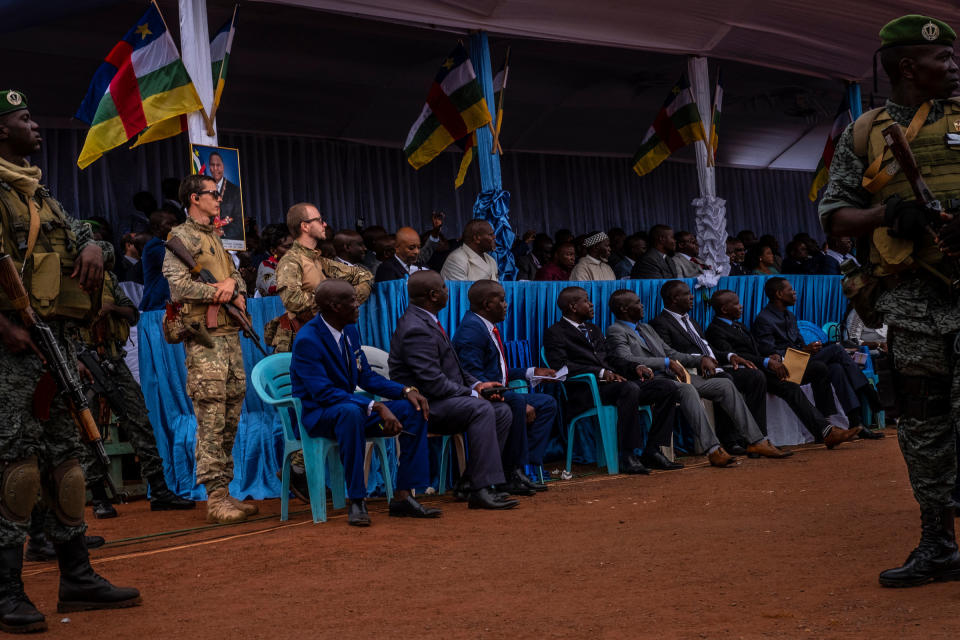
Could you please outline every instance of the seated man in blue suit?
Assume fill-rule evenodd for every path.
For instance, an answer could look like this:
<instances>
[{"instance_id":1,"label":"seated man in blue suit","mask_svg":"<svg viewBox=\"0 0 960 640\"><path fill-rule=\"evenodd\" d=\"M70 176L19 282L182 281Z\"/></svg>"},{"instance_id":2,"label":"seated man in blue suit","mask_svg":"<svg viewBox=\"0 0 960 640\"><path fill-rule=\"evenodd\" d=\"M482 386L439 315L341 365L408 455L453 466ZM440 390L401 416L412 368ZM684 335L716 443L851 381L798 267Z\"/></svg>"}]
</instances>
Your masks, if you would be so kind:
<instances>
[{"instance_id":1,"label":"seated man in blue suit","mask_svg":"<svg viewBox=\"0 0 960 640\"><path fill-rule=\"evenodd\" d=\"M512 380L523 379L529 380L533 375L552 376L556 372L545 368L508 368L503 340L496 325L504 321L507 310L504 288L495 280L478 280L467 291L471 310L465 314L453 338L452 342L463 369L479 380L496 381L505 386ZM510 391L503 394L503 401L512 408L513 420L510 432L502 454L502 462L507 481L502 490L517 495L532 495L537 491L547 491L547 485L533 482L524 474L525 464L541 465L557 412L557 403L553 397L539 393L522 394Z\"/></svg>"},{"instance_id":2,"label":"seated man in blue suit","mask_svg":"<svg viewBox=\"0 0 960 640\"><path fill-rule=\"evenodd\" d=\"M355 324L358 318L359 306L354 288L349 283L339 280L324 280L314 294L320 312L299 331L294 342L290 373L293 395L301 400L303 407L303 423L311 435L337 439L347 482L347 496L350 500L348 523L355 526L369 526L370 520L365 504L366 490L364 475L365 437L401 434L397 489L389 507L389 516L429 518L441 516L441 511L421 505L411 495L410 488L427 486L430 482L426 422L429 415L428 402L417 390L386 379L372 370L361 348L360 336ZM394 400L385 402L373 401L353 394L358 385L364 391Z\"/></svg>"}]
</instances>

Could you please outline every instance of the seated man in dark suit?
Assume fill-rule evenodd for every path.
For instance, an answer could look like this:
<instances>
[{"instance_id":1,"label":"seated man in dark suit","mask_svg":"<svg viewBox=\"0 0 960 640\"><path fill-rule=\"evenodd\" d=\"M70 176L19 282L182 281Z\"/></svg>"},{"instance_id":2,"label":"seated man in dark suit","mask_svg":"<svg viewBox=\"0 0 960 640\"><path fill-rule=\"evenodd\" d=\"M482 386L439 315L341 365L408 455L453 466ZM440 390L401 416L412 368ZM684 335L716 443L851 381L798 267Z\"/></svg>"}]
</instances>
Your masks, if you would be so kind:
<instances>
[{"instance_id":1,"label":"seated man in dark suit","mask_svg":"<svg viewBox=\"0 0 960 640\"><path fill-rule=\"evenodd\" d=\"M630 274L630 278L637 279L660 279L675 278L679 276L675 266L669 255L677 248L672 228L665 225L654 225L649 231L649 239L650 249L635 262Z\"/></svg>"},{"instance_id":2,"label":"seated man in dark suit","mask_svg":"<svg viewBox=\"0 0 960 640\"><path fill-rule=\"evenodd\" d=\"M525 371L518 368L508 368L503 340L496 325L504 321L507 310L504 289L496 280L478 280L469 288L470 310L464 316L453 338L453 344L464 370L479 380L493 380L505 386L512 380L529 380L533 375L552 376L555 372L549 369L531 367ZM502 462L507 478L506 492L530 496L531 492L548 490L545 484L535 483L524 474L525 464L541 465L557 412L557 404L554 398L545 394L532 392L525 394L509 391L503 394L504 402L511 408L513 419L511 430L503 451Z\"/></svg>"},{"instance_id":3,"label":"seated man in dark suit","mask_svg":"<svg viewBox=\"0 0 960 640\"><path fill-rule=\"evenodd\" d=\"M731 379L742 397L760 431L766 434L766 377L746 360L733 356L733 365L724 370L719 367L718 357L705 338L699 324L688 315L693 306L693 296L687 284L677 279L664 283L660 291L665 309L649 323L664 341L678 352L695 355L700 358L699 371L704 378L723 377ZM737 425L737 430L744 433L743 422Z\"/></svg>"},{"instance_id":4,"label":"seated man in dark suit","mask_svg":"<svg viewBox=\"0 0 960 640\"><path fill-rule=\"evenodd\" d=\"M787 347L811 353L802 381L814 383L816 403L821 412L825 413L824 406L833 406L832 394L826 387L826 381L830 382L852 426L861 425L860 393L866 398L875 414L879 409L879 397L858 366L840 344L835 343L823 346L818 340L805 345L799 331L796 318L787 308L796 304L796 293L788 280L781 277L774 277L767 280L764 286L765 295L770 301L753 322L752 331L761 353L774 353L783 358ZM871 438L883 436L865 428L860 433L861 437Z\"/></svg>"},{"instance_id":5,"label":"seated man in dark suit","mask_svg":"<svg viewBox=\"0 0 960 640\"><path fill-rule=\"evenodd\" d=\"M791 454L777 448L771 444L754 420L732 381L722 376L714 376L708 379L695 374L687 374L685 368L701 365L702 356L675 351L662 340L652 327L642 324L645 309L639 298L633 291L622 289L611 294L610 307L617 321L608 328L607 341L612 359L627 363L631 367L645 366L654 371L655 375L675 381L689 376L690 384L674 382L681 390L680 411L690 424L708 456L720 445L709 424L700 397L709 399L726 412L747 444L745 452L752 457L786 458Z\"/></svg>"},{"instance_id":6,"label":"seated man in dark suit","mask_svg":"<svg viewBox=\"0 0 960 640\"><path fill-rule=\"evenodd\" d=\"M413 273L426 269L418 264L421 250L420 236L412 227L402 227L395 233L395 252L393 258L386 259L379 265L375 274L375 282L402 279L406 279Z\"/></svg>"},{"instance_id":7,"label":"seated man in dark suit","mask_svg":"<svg viewBox=\"0 0 960 640\"><path fill-rule=\"evenodd\" d=\"M556 303L564 316L544 333L544 349L548 364L556 370L566 365L570 376L591 372L598 378L601 402L617 405L618 446L620 453L620 471L629 474L645 474L649 472L644 460L656 468L675 469L680 467L660 454L659 448L670 444L676 416L676 406L681 398L681 392L674 383L664 378L654 378L652 370L644 366L623 366L609 357L607 345L601 330L589 321L594 317L594 309L586 291L579 287L567 287L560 292ZM639 457L633 452L643 444L637 407L644 404L652 405L654 417L646 443ZM572 407L582 407L590 402L586 384L568 384L569 399ZM721 449L716 447L711 462L717 466L725 466L736 460ZM712 443L699 443L709 448Z\"/></svg>"},{"instance_id":8,"label":"seated man in dark suit","mask_svg":"<svg viewBox=\"0 0 960 640\"><path fill-rule=\"evenodd\" d=\"M469 498L469 508L506 509L516 506L517 502L491 488L506 482L500 458L512 424L512 412L499 396L481 397L483 390L501 386L497 381L479 381L462 368L451 343L436 314L446 306L449 292L438 272L424 270L412 274L406 282L410 304L399 321L392 337L388 363L391 376L402 384L417 386L430 402L430 433L446 434L467 433L469 456L467 471L472 489Z\"/></svg>"},{"instance_id":9,"label":"seated man in dark suit","mask_svg":"<svg viewBox=\"0 0 960 640\"><path fill-rule=\"evenodd\" d=\"M740 322L742 306L736 293L729 290L717 290L709 302L717 314L705 332L705 336L720 358L720 363L726 367L733 354L751 362L766 375L767 391L785 400L800 420L817 441L823 441L829 449L854 438L861 431L860 427L847 430L829 423L827 419L804 395L799 385L787 380L788 373L779 354L774 353L762 354L749 330Z\"/></svg>"},{"instance_id":10,"label":"seated man in dark suit","mask_svg":"<svg viewBox=\"0 0 960 640\"><path fill-rule=\"evenodd\" d=\"M397 490L389 506L389 516L439 517L440 510L421 506L411 495L410 489L429 485L429 468L426 421L429 415L428 402L417 390L386 379L372 370L362 350L360 336L355 325L360 307L353 286L343 280L322 281L315 293L319 313L298 331L294 344L290 370L292 393L302 401L303 423L311 435L337 439L347 482L347 495L350 500L348 523L355 526L368 526L371 522L365 506L366 489L364 475L365 437L401 434L400 455L397 477ZM385 402L373 401L353 394L357 386L370 393L393 400Z\"/></svg>"}]
</instances>

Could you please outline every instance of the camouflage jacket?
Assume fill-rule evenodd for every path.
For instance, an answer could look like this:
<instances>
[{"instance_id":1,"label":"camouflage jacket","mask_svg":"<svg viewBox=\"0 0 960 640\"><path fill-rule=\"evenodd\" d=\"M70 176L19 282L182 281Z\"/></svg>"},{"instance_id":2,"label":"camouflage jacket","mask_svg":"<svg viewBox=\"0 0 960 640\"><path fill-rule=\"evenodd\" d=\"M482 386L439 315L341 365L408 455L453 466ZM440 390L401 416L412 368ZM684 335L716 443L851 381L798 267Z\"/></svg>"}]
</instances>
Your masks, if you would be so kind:
<instances>
[{"instance_id":1,"label":"camouflage jacket","mask_svg":"<svg viewBox=\"0 0 960 640\"><path fill-rule=\"evenodd\" d=\"M280 260L276 269L277 294L281 297L284 307L291 317L315 315L317 309L314 297L314 290L319 283L328 278L344 280L353 285L361 304L368 299L372 289L373 275L363 267L349 265L322 256L319 250L307 248L295 241L291 248Z\"/></svg>"}]
</instances>

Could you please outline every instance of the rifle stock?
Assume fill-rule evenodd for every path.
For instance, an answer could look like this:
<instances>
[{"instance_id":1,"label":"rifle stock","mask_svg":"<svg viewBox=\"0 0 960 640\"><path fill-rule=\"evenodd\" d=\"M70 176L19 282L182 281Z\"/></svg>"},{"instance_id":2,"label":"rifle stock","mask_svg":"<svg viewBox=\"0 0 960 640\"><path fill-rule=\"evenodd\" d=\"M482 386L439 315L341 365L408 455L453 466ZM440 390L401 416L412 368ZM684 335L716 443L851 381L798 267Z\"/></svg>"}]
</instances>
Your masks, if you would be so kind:
<instances>
[{"instance_id":1,"label":"rifle stock","mask_svg":"<svg viewBox=\"0 0 960 640\"><path fill-rule=\"evenodd\" d=\"M191 253L179 238L174 237L168 239L165 244L166 248L182 263L187 267L198 281L212 285L218 282L211 272L198 264ZM245 312L232 302L227 302L222 305L227 314L241 327L242 333L254 343L264 356L269 355L261 344L261 339L254 329Z\"/></svg>"},{"instance_id":2,"label":"rifle stock","mask_svg":"<svg viewBox=\"0 0 960 640\"><path fill-rule=\"evenodd\" d=\"M101 434L92 414L82 385L70 368L65 357L50 328L36 313L29 303L29 298L11 257L5 254L0 254L0 286L18 312L24 325L31 334L44 358L46 367L54 379L60 392L64 394L71 412L84 440L93 448L99 461L106 470L105 479L113 495L123 501L125 496L116 487L110 475L110 461L103 446Z\"/></svg>"}]
</instances>

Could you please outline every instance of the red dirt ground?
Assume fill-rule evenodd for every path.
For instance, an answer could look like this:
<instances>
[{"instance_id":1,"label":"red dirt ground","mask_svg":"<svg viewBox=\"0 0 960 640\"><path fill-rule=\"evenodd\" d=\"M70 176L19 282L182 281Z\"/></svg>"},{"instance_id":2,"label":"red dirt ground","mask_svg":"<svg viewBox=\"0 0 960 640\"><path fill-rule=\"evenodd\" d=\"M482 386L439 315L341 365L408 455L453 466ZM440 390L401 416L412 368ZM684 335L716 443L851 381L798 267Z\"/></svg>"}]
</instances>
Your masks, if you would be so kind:
<instances>
[{"instance_id":1,"label":"red dirt ground","mask_svg":"<svg viewBox=\"0 0 960 640\"><path fill-rule=\"evenodd\" d=\"M370 501L374 525L365 531L348 527L341 509L325 524L313 525L305 506L294 500L291 521L281 524L277 499L262 504L263 517L240 525L212 527L125 543L121 539L203 526L203 504L195 512L151 513L144 502L120 506L120 519L92 522L91 531L113 541L94 555L96 568L116 583L140 587L145 603L130 610L55 614L57 574L52 564L26 563L26 589L51 624L48 637L95 638L364 638L368 637L751 638L956 638L960 633L960 582L902 590L881 589L876 573L903 561L918 539L919 517L892 429L882 441L859 441L829 452L818 446L802 447L790 460L744 460L738 468L722 470L701 466L701 459L687 459L687 470L638 477L594 475L551 484L551 489L508 512L473 511L445 496L426 499L446 511L438 521L389 520L384 500Z\"/></svg>"}]
</instances>

